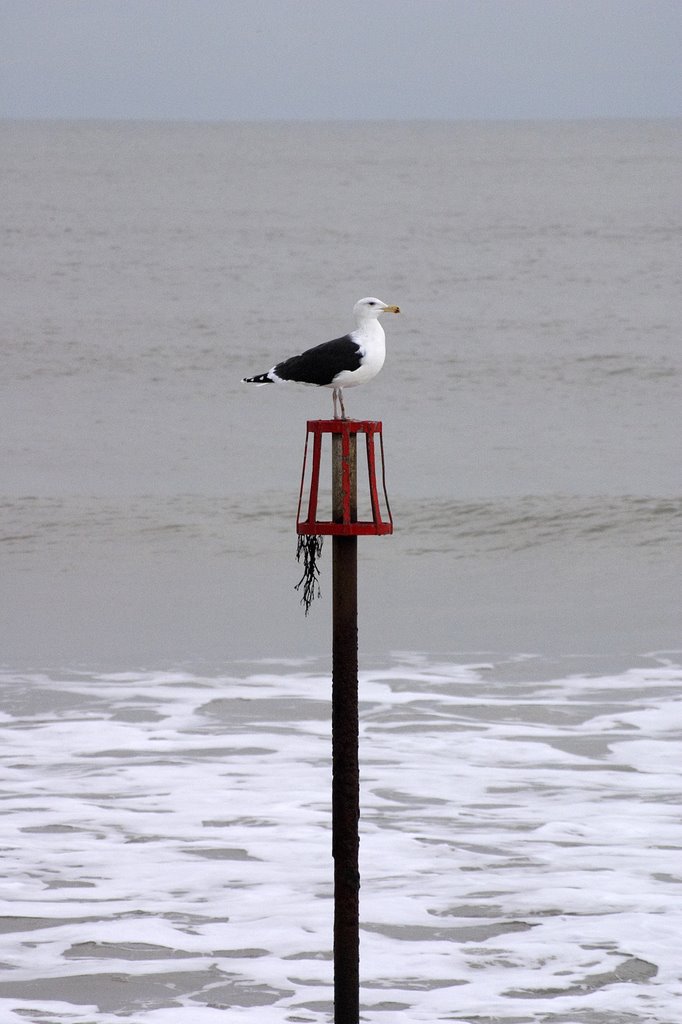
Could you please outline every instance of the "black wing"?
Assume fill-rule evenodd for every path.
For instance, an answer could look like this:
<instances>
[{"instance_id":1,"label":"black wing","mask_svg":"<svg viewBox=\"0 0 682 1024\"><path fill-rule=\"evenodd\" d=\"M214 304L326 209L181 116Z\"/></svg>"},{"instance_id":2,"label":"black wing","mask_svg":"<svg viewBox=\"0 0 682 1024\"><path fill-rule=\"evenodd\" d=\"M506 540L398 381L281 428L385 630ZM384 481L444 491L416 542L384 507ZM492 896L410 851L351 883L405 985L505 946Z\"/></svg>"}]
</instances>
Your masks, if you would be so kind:
<instances>
[{"instance_id":1,"label":"black wing","mask_svg":"<svg viewBox=\"0 0 682 1024\"><path fill-rule=\"evenodd\" d=\"M307 350L301 354L290 358L276 365L272 372L284 380L323 386L331 384L336 376L344 370L357 370L362 363L361 348L349 334L345 336L326 342Z\"/></svg>"}]
</instances>

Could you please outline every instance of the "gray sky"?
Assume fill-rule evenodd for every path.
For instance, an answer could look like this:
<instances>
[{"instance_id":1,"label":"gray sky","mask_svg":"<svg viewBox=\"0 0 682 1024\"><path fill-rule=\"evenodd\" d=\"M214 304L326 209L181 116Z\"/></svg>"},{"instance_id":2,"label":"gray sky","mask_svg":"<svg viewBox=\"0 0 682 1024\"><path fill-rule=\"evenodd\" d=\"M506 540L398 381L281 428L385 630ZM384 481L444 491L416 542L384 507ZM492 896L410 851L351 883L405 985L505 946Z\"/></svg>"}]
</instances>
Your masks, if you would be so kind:
<instances>
[{"instance_id":1,"label":"gray sky","mask_svg":"<svg viewBox=\"0 0 682 1024\"><path fill-rule=\"evenodd\" d=\"M0 117L204 119L549 118L682 116L682 0L0 0Z\"/></svg>"}]
</instances>

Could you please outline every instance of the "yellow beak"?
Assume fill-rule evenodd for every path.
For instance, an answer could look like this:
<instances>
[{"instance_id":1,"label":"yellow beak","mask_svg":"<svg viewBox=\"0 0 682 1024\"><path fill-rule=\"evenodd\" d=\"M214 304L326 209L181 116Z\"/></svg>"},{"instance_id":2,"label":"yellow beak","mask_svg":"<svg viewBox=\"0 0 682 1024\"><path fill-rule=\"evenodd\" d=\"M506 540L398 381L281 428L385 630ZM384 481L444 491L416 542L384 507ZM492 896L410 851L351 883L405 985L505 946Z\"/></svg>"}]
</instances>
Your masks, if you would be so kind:
<instances>
[{"instance_id":1,"label":"yellow beak","mask_svg":"<svg viewBox=\"0 0 682 1024\"><path fill-rule=\"evenodd\" d=\"M388 312L397 314L400 313L400 309L398 305L393 305L391 306L386 306L383 311L384 312Z\"/></svg>"}]
</instances>

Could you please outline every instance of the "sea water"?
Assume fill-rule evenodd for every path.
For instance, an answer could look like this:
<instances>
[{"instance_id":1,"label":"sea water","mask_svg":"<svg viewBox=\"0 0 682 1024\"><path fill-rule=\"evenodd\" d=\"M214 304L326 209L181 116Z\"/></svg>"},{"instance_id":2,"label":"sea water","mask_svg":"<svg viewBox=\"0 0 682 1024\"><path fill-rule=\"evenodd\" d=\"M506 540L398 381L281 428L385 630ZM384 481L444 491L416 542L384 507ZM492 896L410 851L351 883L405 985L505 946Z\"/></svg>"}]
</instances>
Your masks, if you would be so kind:
<instances>
[{"instance_id":1,"label":"sea water","mask_svg":"<svg viewBox=\"0 0 682 1024\"><path fill-rule=\"evenodd\" d=\"M220 676L143 672L55 675L4 674L2 708L3 865L1 1014L3 1021L147 1022L208 1024L219 1020L325 1022L332 1018L332 922L329 681L326 666L272 663ZM533 658L464 660L409 656L361 674L361 1008L365 1021L570 1022L577 1024L676 1024L682 993L679 956L682 825L679 810L682 669L660 654L643 667L613 674L574 673L538 682Z\"/></svg>"},{"instance_id":2,"label":"sea water","mask_svg":"<svg viewBox=\"0 0 682 1024\"><path fill-rule=\"evenodd\" d=\"M387 367L370 386L346 393L349 415L383 420L394 536L360 541L361 756L362 776L361 1002L364 1020L673 1024L679 1019L679 872L680 496L680 123L671 121L526 124L3 124L4 189L0 529L0 641L4 831L0 1003L4 1021L164 1021L329 1021L332 977L329 779L329 549L322 552L322 595L306 619L298 602L294 528L306 419L331 415L329 391L242 387L238 379L347 329L354 300L373 293L403 310L387 320Z\"/></svg>"}]
</instances>

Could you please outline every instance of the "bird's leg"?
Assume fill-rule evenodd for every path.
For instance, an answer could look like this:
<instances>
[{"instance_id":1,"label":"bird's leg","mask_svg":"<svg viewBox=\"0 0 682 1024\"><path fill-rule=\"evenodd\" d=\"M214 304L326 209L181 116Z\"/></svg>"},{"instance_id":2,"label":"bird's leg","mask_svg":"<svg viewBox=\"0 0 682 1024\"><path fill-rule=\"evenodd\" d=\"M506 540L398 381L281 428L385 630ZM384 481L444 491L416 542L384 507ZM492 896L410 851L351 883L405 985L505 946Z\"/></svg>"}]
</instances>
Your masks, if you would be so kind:
<instances>
[{"instance_id":1,"label":"bird's leg","mask_svg":"<svg viewBox=\"0 0 682 1024\"><path fill-rule=\"evenodd\" d=\"M346 413L343 400L342 394L342 390L340 387L338 390L338 394L341 410L342 415L342 419L347 419Z\"/></svg>"},{"instance_id":2,"label":"bird's leg","mask_svg":"<svg viewBox=\"0 0 682 1024\"><path fill-rule=\"evenodd\" d=\"M333 403L334 419L338 418L337 405L337 390L335 387L333 390Z\"/></svg>"}]
</instances>

